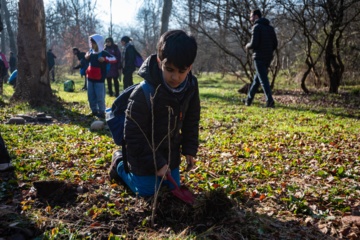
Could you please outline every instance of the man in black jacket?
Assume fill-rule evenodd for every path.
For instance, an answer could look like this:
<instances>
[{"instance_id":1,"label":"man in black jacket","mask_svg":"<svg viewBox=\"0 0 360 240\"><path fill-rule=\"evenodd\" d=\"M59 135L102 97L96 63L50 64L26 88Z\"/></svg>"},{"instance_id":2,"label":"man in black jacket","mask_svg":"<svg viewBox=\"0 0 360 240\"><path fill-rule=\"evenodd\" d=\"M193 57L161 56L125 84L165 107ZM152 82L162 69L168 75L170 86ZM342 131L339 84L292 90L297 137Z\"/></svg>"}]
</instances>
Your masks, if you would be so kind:
<instances>
[{"instance_id":1,"label":"man in black jacket","mask_svg":"<svg viewBox=\"0 0 360 240\"><path fill-rule=\"evenodd\" d=\"M260 10L253 10L250 15L250 19L254 24L252 31L252 37L250 42L246 45L246 49L252 49L253 51L254 67L255 65L256 73L254 79L249 90L248 95L244 102L246 106L250 106L253 100L259 86L261 84L266 97L266 106L271 108L275 107L274 99L273 99L268 77L268 69L270 65L273 58L273 52L276 50L278 42L277 39L276 34L268 19L262 17Z\"/></svg>"}]
</instances>

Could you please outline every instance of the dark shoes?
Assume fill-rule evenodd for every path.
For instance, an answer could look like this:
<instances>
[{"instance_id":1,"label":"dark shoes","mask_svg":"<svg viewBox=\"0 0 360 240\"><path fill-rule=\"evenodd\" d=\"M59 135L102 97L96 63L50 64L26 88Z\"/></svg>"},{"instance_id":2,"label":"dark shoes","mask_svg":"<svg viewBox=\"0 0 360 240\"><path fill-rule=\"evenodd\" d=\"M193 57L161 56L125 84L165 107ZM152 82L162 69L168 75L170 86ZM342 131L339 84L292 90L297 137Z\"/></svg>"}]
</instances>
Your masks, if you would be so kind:
<instances>
[{"instance_id":1,"label":"dark shoes","mask_svg":"<svg viewBox=\"0 0 360 240\"><path fill-rule=\"evenodd\" d=\"M266 107L267 108L275 108L275 104L274 101L270 101L272 102L266 102L265 108Z\"/></svg>"},{"instance_id":2,"label":"dark shoes","mask_svg":"<svg viewBox=\"0 0 360 240\"><path fill-rule=\"evenodd\" d=\"M242 102L243 102L245 106L250 106L251 104L248 100L247 98L243 99L242 98Z\"/></svg>"},{"instance_id":3,"label":"dark shoes","mask_svg":"<svg viewBox=\"0 0 360 240\"><path fill-rule=\"evenodd\" d=\"M105 119L105 113L93 112L90 113L86 116L91 117L98 117L100 119Z\"/></svg>"},{"instance_id":4,"label":"dark shoes","mask_svg":"<svg viewBox=\"0 0 360 240\"><path fill-rule=\"evenodd\" d=\"M269 102L266 102L266 105L263 107L268 108L275 108L275 102L273 101ZM251 101L250 103L247 98L243 99L242 98L242 102L243 102L245 106L249 106L251 105Z\"/></svg>"},{"instance_id":5,"label":"dark shoes","mask_svg":"<svg viewBox=\"0 0 360 240\"><path fill-rule=\"evenodd\" d=\"M101 113L97 113L96 116L101 119L105 119L105 113L103 112Z\"/></svg>"},{"instance_id":6,"label":"dark shoes","mask_svg":"<svg viewBox=\"0 0 360 240\"><path fill-rule=\"evenodd\" d=\"M118 176L117 168L118 164L122 161L123 161L122 152L121 150L116 150L112 155L112 163L111 163L109 172L110 182L114 181L113 180L118 183L123 183L123 181L119 175Z\"/></svg>"}]
</instances>

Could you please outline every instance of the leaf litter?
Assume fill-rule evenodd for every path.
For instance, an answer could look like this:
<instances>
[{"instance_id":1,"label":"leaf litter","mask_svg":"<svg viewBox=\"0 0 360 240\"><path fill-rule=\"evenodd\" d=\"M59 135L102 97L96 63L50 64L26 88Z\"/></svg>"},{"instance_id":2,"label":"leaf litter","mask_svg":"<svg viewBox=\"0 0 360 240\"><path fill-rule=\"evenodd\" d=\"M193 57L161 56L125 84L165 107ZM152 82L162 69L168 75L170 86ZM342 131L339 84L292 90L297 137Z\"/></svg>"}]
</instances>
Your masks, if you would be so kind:
<instances>
[{"instance_id":1,"label":"leaf litter","mask_svg":"<svg viewBox=\"0 0 360 240\"><path fill-rule=\"evenodd\" d=\"M137 198L125 187L108 181L107 171L114 147L108 132L90 133L76 126L75 130L68 126L69 118L62 120L61 115L51 114L59 127L50 128L43 126L5 128L5 132L10 134L14 130L29 137L34 145L11 142L11 153L18 156L16 175L9 173L0 173L0 191L1 207L0 236L10 236L19 233L28 239L41 235L47 239L66 239L72 236L76 239L157 239L163 238L238 239L359 239L360 195L359 177L360 173L360 134L348 132L348 128L359 126L359 114L354 105L349 105L347 113L339 117L337 112L329 113L329 106L340 104L338 97L334 104L331 99L312 100L312 96L290 94L275 95L276 100L285 107L292 107L288 103L307 106L314 111L313 115L299 113L294 116L286 115L287 121L278 113L275 125L271 115L262 115L268 119L258 118L256 123L250 116L257 108L243 109L239 107L235 112L245 111L240 120L207 118L201 122L202 141L199 151L197 169L183 176L182 181L193 190L197 198L193 206L185 204L164 189L159 196L154 227L150 227L153 198ZM37 134L47 135L49 139L43 140ZM84 124L84 118L80 116L78 120ZM250 134L253 130L264 134ZM312 131L304 129L310 126Z\"/></svg>"}]
</instances>

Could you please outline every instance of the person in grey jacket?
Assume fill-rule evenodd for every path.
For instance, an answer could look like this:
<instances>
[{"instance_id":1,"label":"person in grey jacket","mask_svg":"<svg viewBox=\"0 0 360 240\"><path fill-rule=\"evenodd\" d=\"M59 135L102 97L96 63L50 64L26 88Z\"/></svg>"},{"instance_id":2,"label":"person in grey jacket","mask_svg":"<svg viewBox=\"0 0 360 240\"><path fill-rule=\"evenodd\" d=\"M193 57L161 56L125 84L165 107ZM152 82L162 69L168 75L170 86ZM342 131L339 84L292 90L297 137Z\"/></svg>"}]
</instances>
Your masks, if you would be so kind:
<instances>
[{"instance_id":1,"label":"person in grey jacket","mask_svg":"<svg viewBox=\"0 0 360 240\"><path fill-rule=\"evenodd\" d=\"M259 86L260 85L262 86L264 93L266 97L266 106L271 108L275 107L274 99L273 99L268 77L268 69L270 65L273 58L273 53L276 49L278 44L276 34L268 19L262 17L260 10L253 10L250 15L250 19L254 24L252 31L252 37L250 42L246 46L247 50L251 49L253 52L252 57L254 61L254 64L256 71L254 78L248 93L247 98L243 101L246 106L250 106L253 100Z\"/></svg>"}]
</instances>

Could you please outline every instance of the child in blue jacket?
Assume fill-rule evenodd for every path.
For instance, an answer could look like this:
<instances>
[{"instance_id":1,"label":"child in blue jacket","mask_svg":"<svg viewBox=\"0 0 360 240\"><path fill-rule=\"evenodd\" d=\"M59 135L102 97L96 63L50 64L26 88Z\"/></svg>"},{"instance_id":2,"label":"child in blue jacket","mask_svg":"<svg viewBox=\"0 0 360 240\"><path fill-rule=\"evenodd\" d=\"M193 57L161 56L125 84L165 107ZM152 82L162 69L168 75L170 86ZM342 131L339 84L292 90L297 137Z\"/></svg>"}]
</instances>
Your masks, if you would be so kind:
<instances>
[{"instance_id":1,"label":"child in blue jacket","mask_svg":"<svg viewBox=\"0 0 360 240\"><path fill-rule=\"evenodd\" d=\"M100 118L105 118L105 80L107 73L107 63L116 63L117 61L116 57L103 50L104 46L104 39L101 35L96 34L89 36L89 43L90 49L85 55L85 59L90 63L86 71L86 76L88 81L87 86L88 99L91 111L91 116L96 116Z\"/></svg>"}]
</instances>

